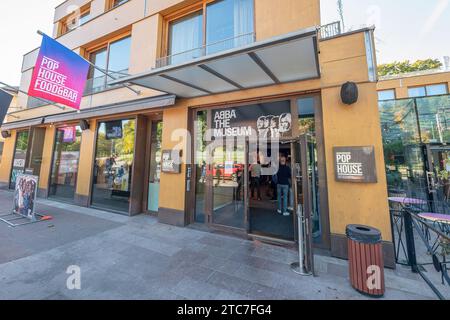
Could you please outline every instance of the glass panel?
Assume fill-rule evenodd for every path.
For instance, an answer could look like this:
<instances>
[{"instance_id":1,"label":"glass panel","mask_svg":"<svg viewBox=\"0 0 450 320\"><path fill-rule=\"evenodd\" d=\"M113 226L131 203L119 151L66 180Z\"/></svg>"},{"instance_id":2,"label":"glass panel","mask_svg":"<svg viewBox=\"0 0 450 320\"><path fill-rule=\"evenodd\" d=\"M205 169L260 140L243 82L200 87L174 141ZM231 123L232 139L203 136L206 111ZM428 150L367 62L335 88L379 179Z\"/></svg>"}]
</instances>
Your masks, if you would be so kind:
<instances>
[{"instance_id":1,"label":"glass panel","mask_svg":"<svg viewBox=\"0 0 450 320\"><path fill-rule=\"evenodd\" d=\"M120 5L129 1L130 0L113 0L112 4L112 8L116 7Z\"/></svg>"},{"instance_id":2,"label":"glass panel","mask_svg":"<svg viewBox=\"0 0 450 320\"><path fill-rule=\"evenodd\" d=\"M248 44L253 42L254 22L254 15L253 0L224 0L217 1L207 6L207 15L206 37L207 53L210 54Z\"/></svg>"},{"instance_id":3,"label":"glass panel","mask_svg":"<svg viewBox=\"0 0 450 320\"><path fill-rule=\"evenodd\" d=\"M205 135L207 128L207 111L198 111L197 114L197 118L195 124L196 128L195 137L195 143L196 157L195 161L196 167L196 186L195 219L196 222L205 223L205 207L206 189L207 167L207 159L206 146Z\"/></svg>"},{"instance_id":4,"label":"glass panel","mask_svg":"<svg viewBox=\"0 0 450 320\"><path fill-rule=\"evenodd\" d=\"M88 88L94 92L103 89L105 85L106 77L103 73L96 69L92 67L90 68L89 79L90 79L87 84ZM93 64L102 69L105 70L107 69L107 47L91 54L90 56L90 60Z\"/></svg>"},{"instance_id":5,"label":"glass panel","mask_svg":"<svg viewBox=\"0 0 450 320\"><path fill-rule=\"evenodd\" d=\"M94 165L92 204L96 206L113 210L127 212L129 211L129 206L133 160L134 154L135 128L135 120L117 120L119 121L102 122L99 124L97 140L96 157Z\"/></svg>"},{"instance_id":6,"label":"glass panel","mask_svg":"<svg viewBox=\"0 0 450 320\"><path fill-rule=\"evenodd\" d=\"M80 15L78 24L81 25L85 23L90 20L90 11L89 11L87 12L86 12L81 15Z\"/></svg>"},{"instance_id":7,"label":"glass panel","mask_svg":"<svg viewBox=\"0 0 450 320\"><path fill-rule=\"evenodd\" d=\"M447 93L447 85L445 84L437 84L435 85L428 85L426 88L427 96L442 95L448 94Z\"/></svg>"},{"instance_id":8,"label":"glass panel","mask_svg":"<svg viewBox=\"0 0 450 320\"><path fill-rule=\"evenodd\" d=\"M320 212L319 185L318 172L318 168L317 153L316 144L314 140L309 138L307 142L307 166L309 181L309 185L311 189L311 204L312 218L312 223L313 241L316 243L320 243L322 239L322 230Z\"/></svg>"},{"instance_id":9,"label":"glass panel","mask_svg":"<svg viewBox=\"0 0 450 320\"><path fill-rule=\"evenodd\" d=\"M412 87L414 88L409 88L408 91L409 97L413 98L414 97L422 97L426 96L426 91L425 87Z\"/></svg>"},{"instance_id":10,"label":"glass panel","mask_svg":"<svg viewBox=\"0 0 450 320\"><path fill-rule=\"evenodd\" d=\"M15 189L15 184L17 176L23 173L25 169L26 163L26 158L28 147L29 131L23 131L17 133L16 143L13 161L13 165L11 174L10 183L9 185L10 189Z\"/></svg>"},{"instance_id":11,"label":"glass panel","mask_svg":"<svg viewBox=\"0 0 450 320\"><path fill-rule=\"evenodd\" d=\"M446 95L447 96L437 96L433 97L417 98L416 101L420 127L421 132L422 142L427 143L450 143L450 96Z\"/></svg>"},{"instance_id":12,"label":"glass panel","mask_svg":"<svg viewBox=\"0 0 450 320\"><path fill-rule=\"evenodd\" d=\"M250 200L249 203L250 225L250 230L252 234L256 234L284 239L293 241L295 233L293 212L294 202L294 194L292 186L292 165L291 148L290 144L276 144L272 142L265 147L260 144L259 147L264 147L265 150L252 150L249 155Z\"/></svg>"},{"instance_id":13,"label":"glass panel","mask_svg":"<svg viewBox=\"0 0 450 320\"><path fill-rule=\"evenodd\" d=\"M433 161L432 167L434 168L434 172L436 176L436 191L434 194L434 200L439 202L435 205L445 204L448 210L450 207L450 147L440 147L432 150L431 160ZM439 212L438 210L433 212Z\"/></svg>"},{"instance_id":14,"label":"glass panel","mask_svg":"<svg viewBox=\"0 0 450 320\"><path fill-rule=\"evenodd\" d=\"M405 195L417 198L426 199L427 187L424 170L424 162L420 144L420 137L416 114L413 99L380 102L379 107L386 169L388 189L390 195Z\"/></svg>"},{"instance_id":15,"label":"glass panel","mask_svg":"<svg viewBox=\"0 0 450 320\"><path fill-rule=\"evenodd\" d=\"M170 60L167 64L175 64L184 62L202 56L203 32L203 15L201 11L199 11L181 19L171 23L169 29L169 50Z\"/></svg>"},{"instance_id":16,"label":"glass panel","mask_svg":"<svg viewBox=\"0 0 450 320\"><path fill-rule=\"evenodd\" d=\"M80 126L70 126L68 127L58 128L56 132L56 136L50 184L49 197L52 197L68 201L72 201L74 197L76 185L80 152L81 138L82 132Z\"/></svg>"},{"instance_id":17,"label":"glass panel","mask_svg":"<svg viewBox=\"0 0 450 320\"><path fill-rule=\"evenodd\" d=\"M112 76L118 78L123 77L128 75L128 71L130 62L131 42L131 37L127 37L121 40L111 43L109 49L108 72L110 72ZM108 78L109 81L112 81L112 78Z\"/></svg>"},{"instance_id":18,"label":"glass panel","mask_svg":"<svg viewBox=\"0 0 450 320\"><path fill-rule=\"evenodd\" d=\"M245 154L245 146L241 145L234 145L233 149L221 146L213 150L212 157L213 193L213 223L220 225L238 228L245 228L244 184Z\"/></svg>"},{"instance_id":19,"label":"glass panel","mask_svg":"<svg viewBox=\"0 0 450 320\"><path fill-rule=\"evenodd\" d=\"M311 133L311 134L315 133L315 109L317 106L318 101L318 97L309 97L301 98L297 100L297 106L299 118L298 120L299 128L299 133L302 134Z\"/></svg>"},{"instance_id":20,"label":"glass panel","mask_svg":"<svg viewBox=\"0 0 450 320\"><path fill-rule=\"evenodd\" d=\"M161 171L162 137L163 121L153 121L151 131L151 143L150 170L149 183L148 206L149 211L157 212L159 208L160 175Z\"/></svg>"},{"instance_id":21,"label":"glass panel","mask_svg":"<svg viewBox=\"0 0 450 320\"><path fill-rule=\"evenodd\" d=\"M381 101L387 100L391 100L395 99L395 90L381 90L383 91L378 91L378 100Z\"/></svg>"}]
</instances>

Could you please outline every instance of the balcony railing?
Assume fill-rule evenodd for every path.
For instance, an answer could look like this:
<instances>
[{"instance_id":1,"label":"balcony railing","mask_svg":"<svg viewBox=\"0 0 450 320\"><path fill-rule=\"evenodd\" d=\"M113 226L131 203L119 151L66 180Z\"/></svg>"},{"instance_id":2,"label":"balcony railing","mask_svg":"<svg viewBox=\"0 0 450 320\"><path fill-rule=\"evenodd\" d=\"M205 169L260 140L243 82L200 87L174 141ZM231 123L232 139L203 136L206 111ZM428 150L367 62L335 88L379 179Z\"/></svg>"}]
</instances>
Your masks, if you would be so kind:
<instances>
[{"instance_id":1,"label":"balcony railing","mask_svg":"<svg viewBox=\"0 0 450 320\"><path fill-rule=\"evenodd\" d=\"M85 86L84 95L89 95L104 91L110 89L118 87L120 87L120 85L113 85L109 84L115 79L105 75L94 78L88 79ZM128 69L126 69L116 72L109 72L110 75L116 79L122 78L128 76Z\"/></svg>"},{"instance_id":2,"label":"balcony railing","mask_svg":"<svg viewBox=\"0 0 450 320\"><path fill-rule=\"evenodd\" d=\"M324 25L320 27L320 38L323 39L331 38L341 34L342 32L341 25L342 24L338 21Z\"/></svg>"},{"instance_id":3,"label":"balcony railing","mask_svg":"<svg viewBox=\"0 0 450 320\"><path fill-rule=\"evenodd\" d=\"M195 59L208 55L244 46L255 42L256 38L255 33L248 33L216 42L208 44L203 46L182 52L177 53L164 57L157 59L156 64L156 68L164 67L170 65L178 64Z\"/></svg>"}]
</instances>

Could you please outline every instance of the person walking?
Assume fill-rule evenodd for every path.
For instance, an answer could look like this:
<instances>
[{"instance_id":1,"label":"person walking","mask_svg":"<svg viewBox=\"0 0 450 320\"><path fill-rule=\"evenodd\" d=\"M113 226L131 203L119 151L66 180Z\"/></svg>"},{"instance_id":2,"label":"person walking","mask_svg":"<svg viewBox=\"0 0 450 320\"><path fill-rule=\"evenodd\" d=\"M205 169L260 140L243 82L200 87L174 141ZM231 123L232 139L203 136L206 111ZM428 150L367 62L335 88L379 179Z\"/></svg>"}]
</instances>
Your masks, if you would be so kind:
<instances>
[{"instance_id":1,"label":"person walking","mask_svg":"<svg viewBox=\"0 0 450 320\"><path fill-rule=\"evenodd\" d=\"M288 210L288 203L289 193L291 182L291 168L286 164L287 160L285 155L280 155L280 164L279 169L277 175L277 192L278 208L277 212L285 216L289 216L290 214Z\"/></svg>"}]
</instances>

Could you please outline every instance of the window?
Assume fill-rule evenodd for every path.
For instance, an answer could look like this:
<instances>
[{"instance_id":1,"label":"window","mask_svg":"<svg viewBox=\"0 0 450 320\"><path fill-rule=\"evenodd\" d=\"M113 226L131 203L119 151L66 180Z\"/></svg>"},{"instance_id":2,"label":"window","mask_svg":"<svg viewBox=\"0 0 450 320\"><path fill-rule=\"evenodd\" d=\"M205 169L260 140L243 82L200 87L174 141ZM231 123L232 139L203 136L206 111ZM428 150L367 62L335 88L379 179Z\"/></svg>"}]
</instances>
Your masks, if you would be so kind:
<instances>
[{"instance_id":1,"label":"window","mask_svg":"<svg viewBox=\"0 0 450 320\"><path fill-rule=\"evenodd\" d=\"M22 131L17 133L16 144L14 153L13 164L10 180L9 188L15 190L15 184L17 176L23 173L25 169L26 165L26 160L28 148L29 136L29 131Z\"/></svg>"},{"instance_id":2,"label":"window","mask_svg":"<svg viewBox=\"0 0 450 320\"><path fill-rule=\"evenodd\" d=\"M104 70L114 78L120 78L128 75L129 63L130 63L131 43L131 36L129 36L116 41L107 43L101 48L94 51L89 54L89 60L99 68ZM111 77L107 77L104 73L92 67L89 74L89 79L87 87L88 93L93 93L104 90L108 87L108 83L113 80Z\"/></svg>"},{"instance_id":3,"label":"window","mask_svg":"<svg viewBox=\"0 0 450 320\"><path fill-rule=\"evenodd\" d=\"M207 9L202 9L191 12L181 18L173 19L168 19L168 34L167 55L170 57L162 63L162 65L175 64L194 59L206 54L211 54L251 43L254 41L254 0L219 0L204 6Z\"/></svg>"},{"instance_id":4,"label":"window","mask_svg":"<svg viewBox=\"0 0 450 320\"><path fill-rule=\"evenodd\" d=\"M207 16L206 31L206 38L207 54L210 54L221 51L244 45L252 42L253 38L254 26L253 0L221 0L208 5L206 12Z\"/></svg>"},{"instance_id":5,"label":"window","mask_svg":"<svg viewBox=\"0 0 450 320\"><path fill-rule=\"evenodd\" d=\"M175 64L202 56L201 49L203 38L202 23L203 25L203 16L202 12L196 12L170 24L169 31L169 55L172 56L171 60L168 64Z\"/></svg>"},{"instance_id":6,"label":"window","mask_svg":"<svg viewBox=\"0 0 450 320\"><path fill-rule=\"evenodd\" d=\"M319 99L321 98L318 96L312 96L310 97L302 97L297 100L298 120L299 130L299 134L308 134L306 133L315 134L315 110L320 102Z\"/></svg>"},{"instance_id":7,"label":"window","mask_svg":"<svg viewBox=\"0 0 450 320\"><path fill-rule=\"evenodd\" d=\"M77 178L80 153L81 137L82 132L80 126L65 126L67 127L57 128L54 151L49 192L49 197L53 197L61 200L72 201L74 197Z\"/></svg>"},{"instance_id":8,"label":"window","mask_svg":"<svg viewBox=\"0 0 450 320\"><path fill-rule=\"evenodd\" d=\"M94 171L92 197L92 205L116 211L128 212L131 192L131 183L134 153L135 129L135 120L122 120L103 122L99 123L96 148L96 156L94 166Z\"/></svg>"},{"instance_id":9,"label":"window","mask_svg":"<svg viewBox=\"0 0 450 320\"><path fill-rule=\"evenodd\" d=\"M81 25L85 23L90 20L91 17L90 12L90 5L87 5L74 12L61 20L60 25L59 36L60 36L68 32L77 28Z\"/></svg>"},{"instance_id":10,"label":"window","mask_svg":"<svg viewBox=\"0 0 450 320\"><path fill-rule=\"evenodd\" d=\"M447 86L446 84L435 84L433 85L421 86L408 88L408 93L410 98L419 97L430 96L443 95L448 93Z\"/></svg>"},{"instance_id":11,"label":"window","mask_svg":"<svg viewBox=\"0 0 450 320\"><path fill-rule=\"evenodd\" d=\"M129 1L130 0L108 0L106 10L110 10L123 4Z\"/></svg>"},{"instance_id":12,"label":"window","mask_svg":"<svg viewBox=\"0 0 450 320\"><path fill-rule=\"evenodd\" d=\"M394 100L396 95L395 96L395 91L394 89L390 89L388 90L384 90L378 91L378 99L379 101Z\"/></svg>"}]
</instances>

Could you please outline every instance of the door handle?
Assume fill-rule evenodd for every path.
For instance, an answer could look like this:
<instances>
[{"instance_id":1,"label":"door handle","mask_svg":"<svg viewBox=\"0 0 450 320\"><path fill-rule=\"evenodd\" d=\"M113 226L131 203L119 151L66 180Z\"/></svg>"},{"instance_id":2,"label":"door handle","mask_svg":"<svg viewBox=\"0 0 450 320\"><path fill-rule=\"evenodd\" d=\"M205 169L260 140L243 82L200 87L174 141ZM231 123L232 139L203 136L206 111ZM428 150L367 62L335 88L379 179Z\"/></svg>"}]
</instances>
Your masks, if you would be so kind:
<instances>
[{"instance_id":1,"label":"door handle","mask_svg":"<svg viewBox=\"0 0 450 320\"><path fill-rule=\"evenodd\" d=\"M428 172L427 170L426 175L427 179L428 191L429 193L433 193L436 192L436 187L435 176L433 172Z\"/></svg>"}]
</instances>

